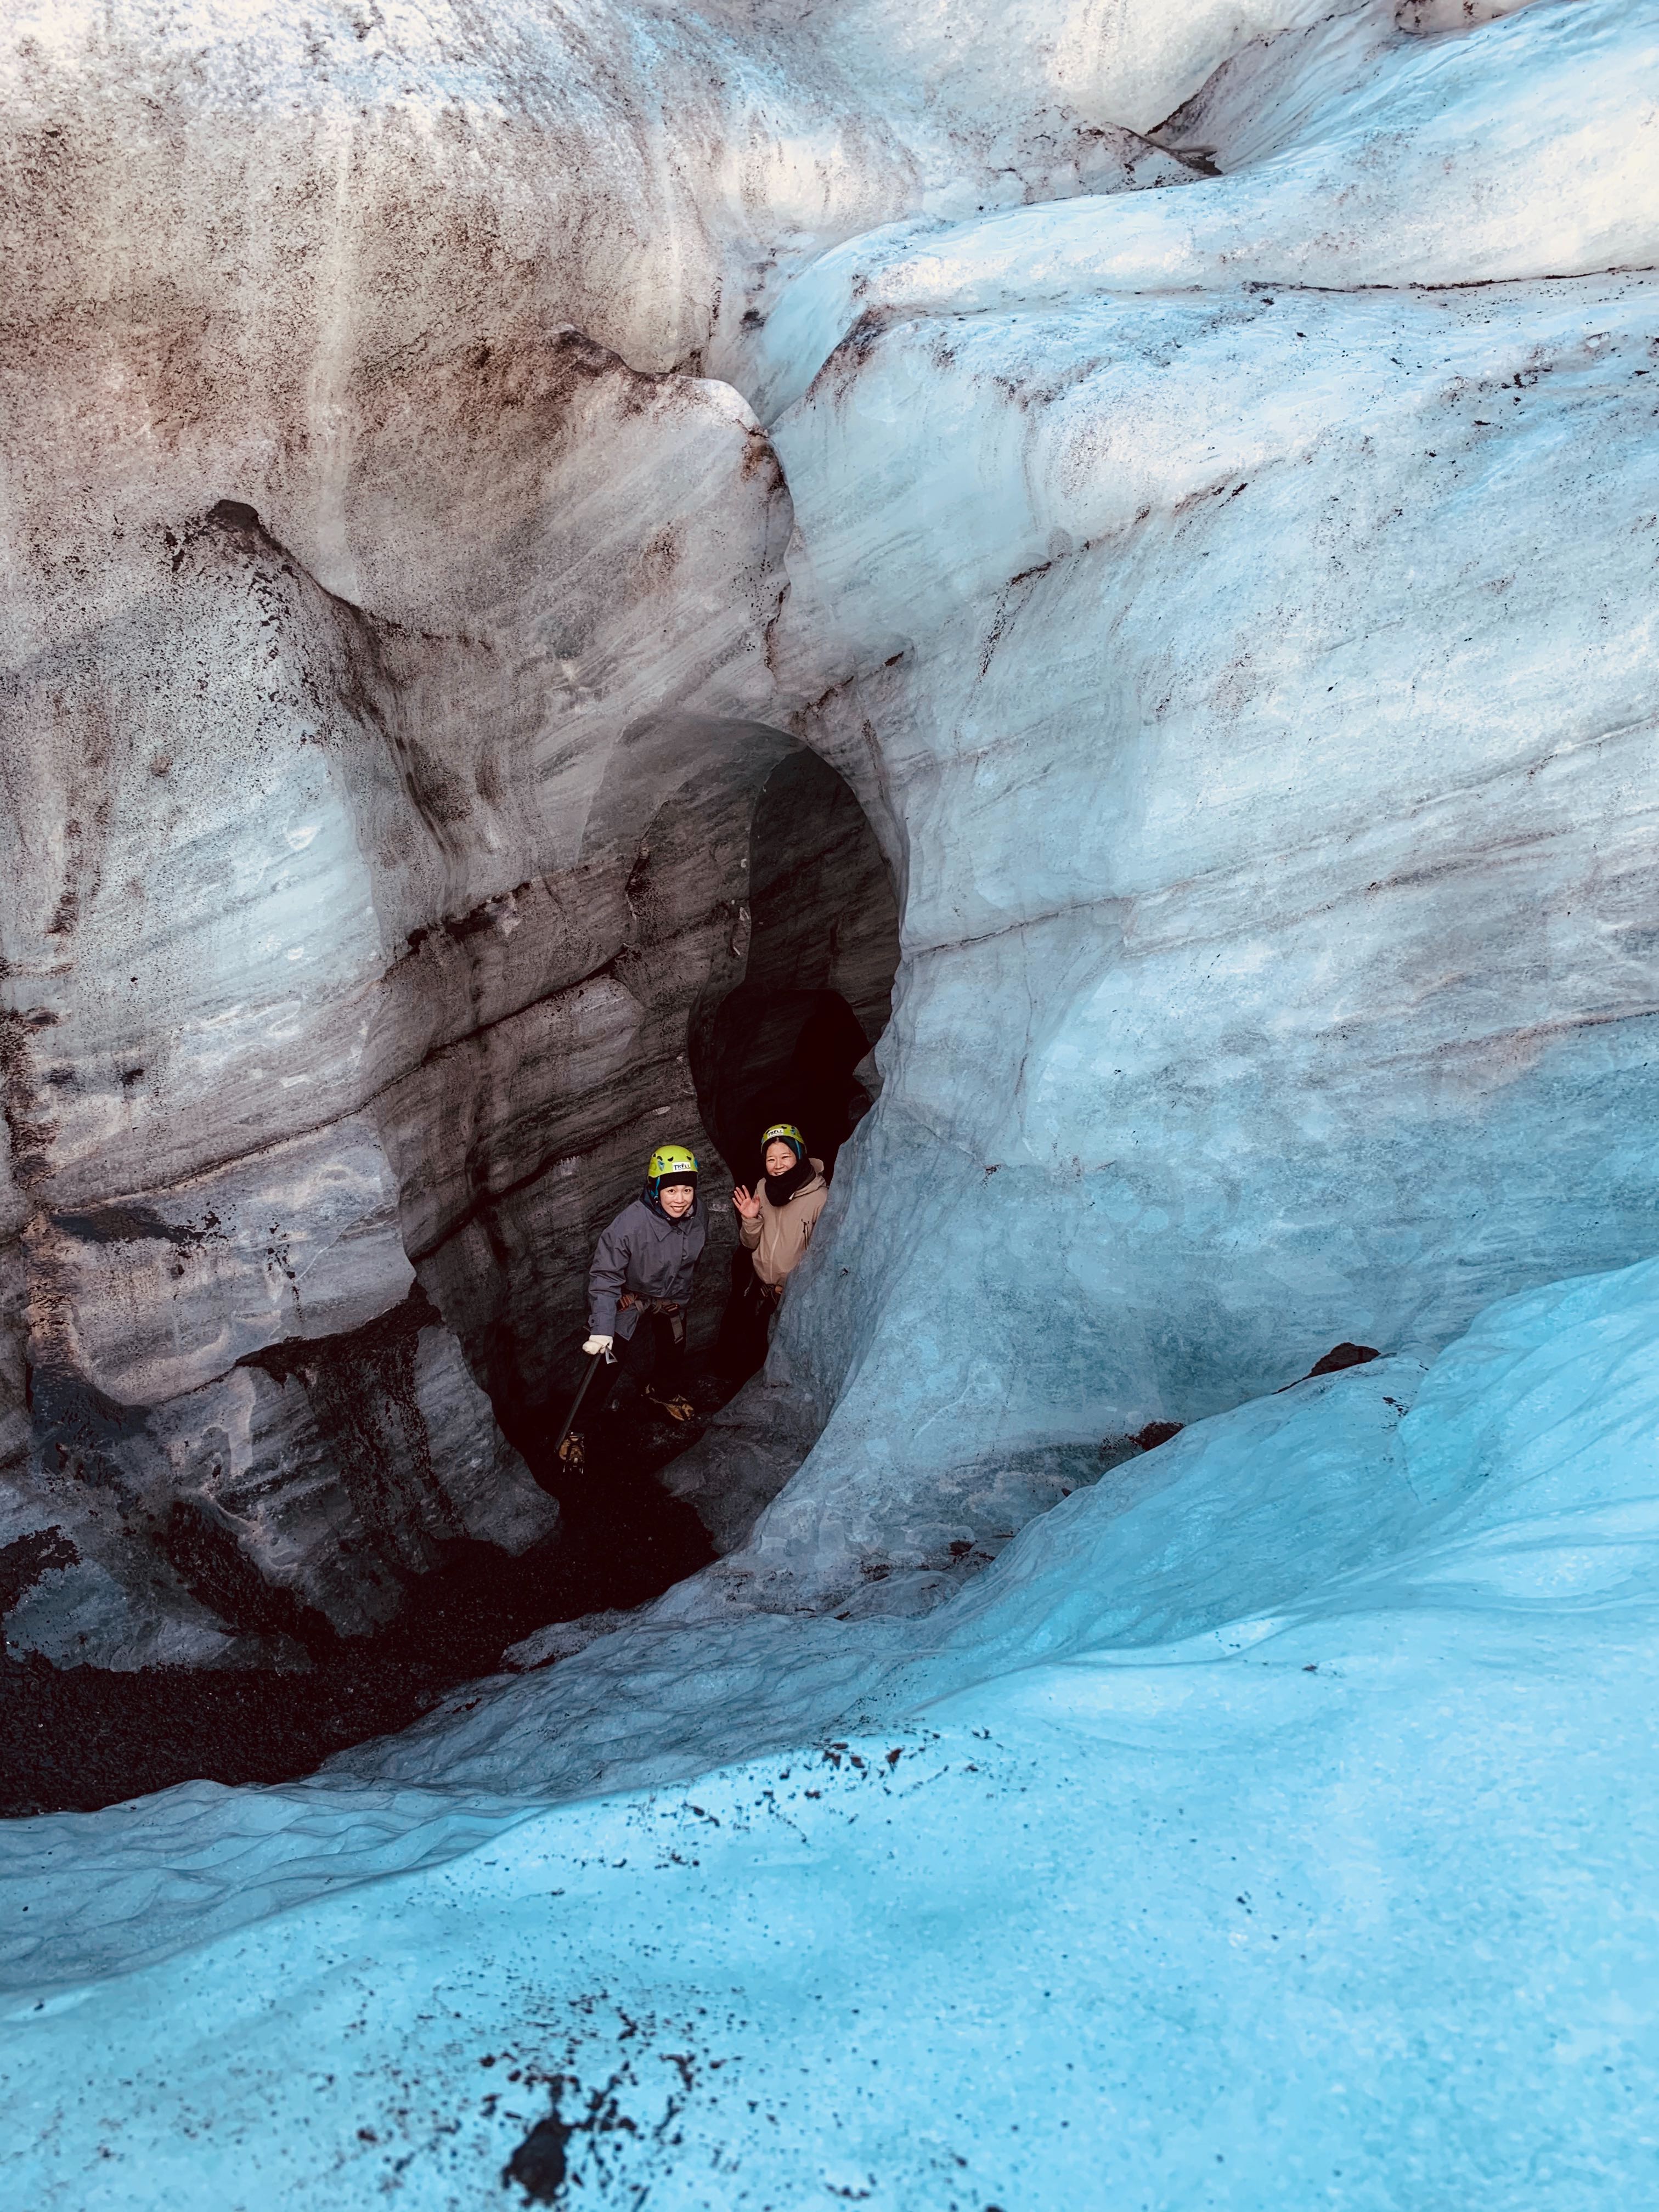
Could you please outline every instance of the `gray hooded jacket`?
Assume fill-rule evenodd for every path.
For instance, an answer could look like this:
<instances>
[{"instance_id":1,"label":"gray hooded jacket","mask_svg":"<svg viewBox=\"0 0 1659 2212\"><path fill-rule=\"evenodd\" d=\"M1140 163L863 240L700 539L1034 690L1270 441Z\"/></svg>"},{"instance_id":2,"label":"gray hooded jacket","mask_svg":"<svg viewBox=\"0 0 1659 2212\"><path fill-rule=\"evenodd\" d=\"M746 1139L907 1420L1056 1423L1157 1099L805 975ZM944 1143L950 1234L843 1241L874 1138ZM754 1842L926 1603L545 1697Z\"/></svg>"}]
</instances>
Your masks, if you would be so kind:
<instances>
[{"instance_id":1,"label":"gray hooded jacket","mask_svg":"<svg viewBox=\"0 0 1659 2212\"><path fill-rule=\"evenodd\" d=\"M631 1339L639 1321L638 1309L618 1310L618 1300L624 1289L641 1299L672 1301L683 1304L689 1299L694 1271L706 1242L706 1220L699 1194L689 1214L673 1222L650 1200L642 1196L628 1205L600 1236L589 1271L589 1334Z\"/></svg>"}]
</instances>

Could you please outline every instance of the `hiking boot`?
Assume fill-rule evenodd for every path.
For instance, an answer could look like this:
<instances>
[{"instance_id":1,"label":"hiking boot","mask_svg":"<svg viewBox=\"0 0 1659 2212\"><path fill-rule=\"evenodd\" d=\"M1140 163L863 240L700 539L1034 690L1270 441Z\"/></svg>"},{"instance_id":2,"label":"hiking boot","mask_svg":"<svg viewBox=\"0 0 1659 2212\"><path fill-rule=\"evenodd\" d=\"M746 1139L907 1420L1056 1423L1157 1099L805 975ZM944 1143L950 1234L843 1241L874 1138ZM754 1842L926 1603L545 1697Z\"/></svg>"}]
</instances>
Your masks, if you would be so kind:
<instances>
[{"instance_id":1,"label":"hiking boot","mask_svg":"<svg viewBox=\"0 0 1659 2212\"><path fill-rule=\"evenodd\" d=\"M693 1422L697 1417L696 1407L687 1397L679 1394L665 1397L648 1387L645 1393L647 1401L676 1423Z\"/></svg>"}]
</instances>

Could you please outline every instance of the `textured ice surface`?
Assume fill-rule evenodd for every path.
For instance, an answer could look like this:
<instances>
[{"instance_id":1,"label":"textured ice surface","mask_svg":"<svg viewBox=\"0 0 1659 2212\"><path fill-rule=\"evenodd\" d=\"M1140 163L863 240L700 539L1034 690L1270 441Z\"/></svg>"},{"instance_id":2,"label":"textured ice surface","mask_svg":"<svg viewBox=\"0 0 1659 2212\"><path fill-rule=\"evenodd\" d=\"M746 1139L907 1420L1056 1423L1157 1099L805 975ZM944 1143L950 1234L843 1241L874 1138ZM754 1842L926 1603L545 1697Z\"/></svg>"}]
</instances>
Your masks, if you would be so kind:
<instances>
[{"instance_id":1,"label":"textured ice surface","mask_svg":"<svg viewBox=\"0 0 1659 2212\"><path fill-rule=\"evenodd\" d=\"M1659 10L1650 0L1532 7L1455 35L1402 36L1389 8L1349 9L1241 52L1170 125L1212 149L1222 174L1177 191L1074 200L851 240L794 279L763 333L773 430L799 526L779 658L814 672L801 731L854 781L902 876L904 951L878 1107L852 1152L781 1332L775 1366L817 1399L827 1428L751 1538L750 1563L787 1596L844 1600L868 1565L923 1571L1019 1522L1012 1488L981 1498L986 1463L1210 1413L1297 1376L1336 1340L1431 1352L1495 1296L1652 1249L1654 766L1653 544L1659 198L1650 142L1659 82Z\"/></svg>"},{"instance_id":2,"label":"textured ice surface","mask_svg":"<svg viewBox=\"0 0 1659 2212\"><path fill-rule=\"evenodd\" d=\"M860 317L994 311L1067 302L1099 291L1155 294L1258 283L1354 289L1363 285L1484 281L1653 265L1657 241L1649 137L1659 61L1659 17L1648 0L1571 0L1460 40L1401 41L1384 9L1335 11L1316 28L1250 51L1223 73L1206 151L1241 173L1190 193L1138 195L1120 204L1087 199L1006 211L945 228L896 226L838 246L797 279L769 321L761 345L757 404L775 416L804 392L833 348ZM1248 119L1233 137L1224 125L1240 109ZM1201 98L1192 126L1211 120Z\"/></svg>"},{"instance_id":3,"label":"textured ice surface","mask_svg":"<svg viewBox=\"0 0 1659 2212\"><path fill-rule=\"evenodd\" d=\"M783 1316L767 1382L828 1424L739 1556L549 1665L469 1687L417 1728L280 1790L192 1790L5 1832L12 2198L39 2212L511 2203L504 2166L574 2202L665 2207L1282 2207L1574 2212L1654 2202L1659 1272L1653 1231L1655 161L1659 0L1543 0L1536 6L856 3L839 10L340 12L65 10L17 65L32 209L16 513L31 757L18 884L28 988L1 1303L41 1405L47 1336L136 1403L170 1403L287 1324L261 1225L289 1192L330 1332L408 1288L386 1196L440 1304L489 1279L462 1170L488 1127L499 1181L635 1149L614 1097L677 1059L740 858L712 799L802 738L854 782L896 872L905 949L884 1077ZM703 934L659 989L608 977L645 849ZM167 1328L132 1327L210 1178L224 1236ZM178 929L152 945L126 879L156 847L191 861ZM540 1267L580 1265L576 1176L515 1231ZM79 990L60 960L69 823L104 840L77 908ZM94 808L76 795L117 677L137 696ZM306 1130L353 1131L385 1080L348 1177L319 1194ZM1392 1356L1277 1393L1339 1337ZM782 1468L726 1432L744 1516ZM246 681L268 614L282 641L268 716ZM1191 1425L1145 1458L1098 1449L1158 1415ZM247 747L252 847L216 812L243 760ZM319 989L270 1082L299 971Z\"/></svg>"},{"instance_id":4,"label":"textured ice surface","mask_svg":"<svg viewBox=\"0 0 1659 2212\"><path fill-rule=\"evenodd\" d=\"M137 1808L15 1824L8 1832L9 2087L40 2119L39 2142L9 2152L11 2197L42 2212L490 2203L517 2146L556 2112L570 2202L714 2208L858 2201L892 2208L1122 2205L1600 2208L1648 2202L1659 2179L1649 2119L1658 2074L1655 1678L1659 1667L1659 1261L1504 1301L1428 1367L1395 1358L1307 1383L1201 1424L1037 1519L980 1578L925 1620L631 1626L535 1676L476 1689L410 1736L359 1753L313 1785L276 1791L177 1790Z\"/></svg>"},{"instance_id":5,"label":"textured ice surface","mask_svg":"<svg viewBox=\"0 0 1659 2212\"><path fill-rule=\"evenodd\" d=\"M845 6L518 0L384 10L64 0L0 37L10 246L5 568L12 871L3 888L7 1104L0 1179L0 1538L60 1528L88 1563L73 1604L20 1638L97 1658L229 1648L149 1533L198 1497L225 1515L254 1571L319 1593L361 1540L337 1422L368 1370L358 1326L397 1314L413 1269L454 1340L434 1438L483 1463L498 1443L477 1383L534 1401L570 1380L586 1255L667 1121L700 1145L694 1029L744 975L747 835L757 791L798 741L843 772L882 839L904 916L888 1079L789 1301L771 1379L828 1427L799 1473L733 1429L685 1475L721 1542L740 1540L753 1591L781 1606L914 1608L1041 1511L1103 1437L1204 1416L1294 1377L1339 1338L1430 1352L1497 1295L1653 1249L1656 399L1659 1L847 0ZM234 1363L303 1334L326 1377L288 1456L319 1476L257 1523L240 1504L283 1475L246 1420ZM417 1537L421 1502L397 1486L394 1539Z\"/></svg>"},{"instance_id":6,"label":"textured ice surface","mask_svg":"<svg viewBox=\"0 0 1659 2212\"><path fill-rule=\"evenodd\" d=\"M957 217L1026 200L1191 185L1195 169L1136 133L1194 91L1238 39L1302 18L1310 0L1133 0L1105 22L1071 0L954 0L944 9L658 6L653 0L437 0L417 8L64 0L11 9L0 26L6 495L0 517L0 812L8 863L0 898L0 1542L52 1531L82 1553L74 1590L11 1619L13 1644L85 1660L274 1658L272 1644L154 1540L175 1506L208 1511L252 1572L358 1626L325 1593L357 1561L371 1583L422 1564L422 1499L385 1468L365 1510L337 1410L378 1385L362 1327L397 1316L414 1269L453 1340L410 1457L498 1458L501 1442L479 1389L535 1399L572 1381L587 1255L667 1124L705 1154L687 1025L743 977L748 829L757 792L791 744L763 647L786 583L788 497L750 411L732 385L787 276L837 241L902 216ZM301 1336L318 1348L286 1395L287 1454L258 1449L234 1363ZM511 1545L524 1500L467 1516L470 1533Z\"/></svg>"}]
</instances>

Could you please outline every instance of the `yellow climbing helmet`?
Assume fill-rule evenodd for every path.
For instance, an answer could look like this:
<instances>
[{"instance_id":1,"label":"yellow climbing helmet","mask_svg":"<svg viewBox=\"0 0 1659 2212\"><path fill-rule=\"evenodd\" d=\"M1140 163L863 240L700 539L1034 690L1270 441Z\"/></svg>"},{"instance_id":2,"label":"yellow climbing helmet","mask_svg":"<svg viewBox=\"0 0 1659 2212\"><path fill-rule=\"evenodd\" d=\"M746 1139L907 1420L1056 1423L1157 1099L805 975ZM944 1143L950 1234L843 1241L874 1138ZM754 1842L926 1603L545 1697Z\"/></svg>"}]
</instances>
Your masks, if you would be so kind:
<instances>
[{"instance_id":1,"label":"yellow climbing helmet","mask_svg":"<svg viewBox=\"0 0 1659 2212\"><path fill-rule=\"evenodd\" d=\"M773 1139L779 1139L791 1145L799 1160L805 1157L805 1140L801 1132L793 1125L780 1123L769 1126L762 1135L761 1146L763 1156Z\"/></svg>"},{"instance_id":2,"label":"yellow climbing helmet","mask_svg":"<svg viewBox=\"0 0 1659 2212\"><path fill-rule=\"evenodd\" d=\"M671 1144L658 1147L651 1155L647 1169L647 1180L655 1188L665 1177L681 1176L697 1176L698 1167L695 1155L684 1146Z\"/></svg>"}]
</instances>

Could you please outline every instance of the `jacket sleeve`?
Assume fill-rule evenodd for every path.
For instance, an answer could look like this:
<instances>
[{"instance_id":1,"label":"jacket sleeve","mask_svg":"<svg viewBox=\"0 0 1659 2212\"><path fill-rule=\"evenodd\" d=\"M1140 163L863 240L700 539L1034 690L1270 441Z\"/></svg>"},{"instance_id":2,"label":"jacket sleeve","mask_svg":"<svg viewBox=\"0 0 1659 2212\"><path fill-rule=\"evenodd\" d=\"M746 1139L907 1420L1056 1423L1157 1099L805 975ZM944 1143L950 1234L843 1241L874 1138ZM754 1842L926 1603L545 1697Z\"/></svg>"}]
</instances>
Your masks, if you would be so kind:
<instances>
[{"instance_id":1,"label":"jacket sleeve","mask_svg":"<svg viewBox=\"0 0 1659 2212\"><path fill-rule=\"evenodd\" d=\"M738 1216L738 1230L739 1240L743 1247L752 1251L759 1246L763 1220L757 1212L753 1218Z\"/></svg>"},{"instance_id":2,"label":"jacket sleeve","mask_svg":"<svg viewBox=\"0 0 1659 2212\"><path fill-rule=\"evenodd\" d=\"M593 1334L614 1335L618 1299L625 1284L629 1250L627 1237L619 1219L611 1223L602 1234L596 1247L588 1277L589 1332Z\"/></svg>"}]
</instances>

